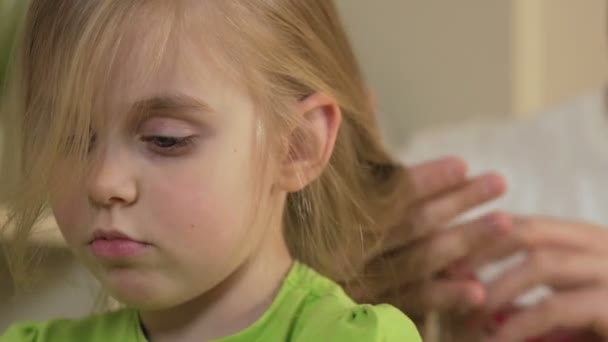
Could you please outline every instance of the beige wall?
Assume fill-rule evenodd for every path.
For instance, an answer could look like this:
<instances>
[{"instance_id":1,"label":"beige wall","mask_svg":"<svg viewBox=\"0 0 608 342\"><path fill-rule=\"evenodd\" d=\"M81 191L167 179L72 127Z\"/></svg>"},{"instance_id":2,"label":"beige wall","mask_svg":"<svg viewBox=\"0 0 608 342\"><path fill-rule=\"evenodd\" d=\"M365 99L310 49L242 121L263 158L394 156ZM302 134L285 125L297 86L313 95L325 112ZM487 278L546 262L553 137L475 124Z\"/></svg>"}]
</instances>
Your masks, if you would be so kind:
<instances>
[{"instance_id":1,"label":"beige wall","mask_svg":"<svg viewBox=\"0 0 608 342\"><path fill-rule=\"evenodd\" d=\"M400 146L415 132L434 125L451 123L473 118L527 117L604 83L608 72L606 38L607 0L501 0L497 1L477 0L446 1L442 0L336 0L339 6L371 88L378 93L381 120L391 146Z\"/></svg>"},{"instance_id":2,"label":"beige wall","mask_svg":"<svg viewBox=\"0 0 608 342\"><path fill-rule=\"evenodd\" d=\"M437 0L337 0L371 87L378 92L381 119L392 146L399 145L415 131L433 124L458 121L475 116L501 116L510 111L509 37L510 1L464 0L453 1Z\"/></svg>"},{"instance_id":3,"label":"beige wall","mask_svg":"<svg viewBox=\"0 0 608 342\"><path fill-rule=\"evenodd\" d=\"M585 91L599 86L605 83L608 74L608 26L606 20L608 9L606 0L588 0L582 1L560 0L513 0L512 36L513 68L514 81L512 85L514 111L525 117L551 106L567 100Z\"/></svg>"}]
</instances>

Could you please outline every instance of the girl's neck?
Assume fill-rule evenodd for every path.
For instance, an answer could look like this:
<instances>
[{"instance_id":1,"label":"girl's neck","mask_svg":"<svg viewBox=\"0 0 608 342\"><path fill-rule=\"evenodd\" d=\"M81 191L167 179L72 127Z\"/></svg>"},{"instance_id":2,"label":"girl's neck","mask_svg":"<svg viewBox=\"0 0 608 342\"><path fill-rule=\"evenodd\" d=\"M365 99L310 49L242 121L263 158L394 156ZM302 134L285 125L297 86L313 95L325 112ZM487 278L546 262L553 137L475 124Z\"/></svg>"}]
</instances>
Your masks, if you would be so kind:
<instances>
[{"instance_id":1,"label":"girl's neck","mask_svg":"<svg viewBox=\"0 0 608 342\"><path fill-rule=\"evenodd\" d=\"M262 255L258 255L243 264L217 287L201 296L179 306L166 310L140 313L141 319L149 340L153 342L176 341L182 342L197 341L204 341L216 339L234 334L247 328L259 319L271 305L282 284L283 280L291 267L293 261L284 243L276 241L269 241L270 246L261 246ZM277 244L281 244L282 248L277 248Z\"/></svg>"}]
</instances>

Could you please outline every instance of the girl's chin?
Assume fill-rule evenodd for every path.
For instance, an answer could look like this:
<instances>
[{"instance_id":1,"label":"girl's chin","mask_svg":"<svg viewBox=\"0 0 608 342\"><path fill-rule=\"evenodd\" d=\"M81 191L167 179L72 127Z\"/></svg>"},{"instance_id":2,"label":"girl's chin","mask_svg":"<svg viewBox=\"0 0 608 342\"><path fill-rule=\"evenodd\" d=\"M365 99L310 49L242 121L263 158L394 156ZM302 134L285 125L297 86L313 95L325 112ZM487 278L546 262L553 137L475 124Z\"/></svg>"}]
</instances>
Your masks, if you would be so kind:
<instances>
[{"instance_id":1,"label":"girl's chin","mask_svg":"<svg viewBox=\"0 0 608 342\"><path fill-rule=\"evenodd\" d=\"M145 281L137 277L128 276L124 274L121 276L106 274L100 279L104 289L108 292L111 297L120 303L128 307L139 309L154 309L161 308L168 300L164 300L169 296L165 291L160 291L157 286L151 287L150 284L156 283L151 281Z\"/></svg>"},{"instance_id":2,"label":"girl's chin","mask_svg":"<svg viewBox=\"0 0 608 342\"><path fill-rule=\"evenodd\" d=\"M139 311L155 311L166 310L177 307L188 302L192 298L184 297L183 296L184 291L161 291L157 288L129 287L112 287L108 286L107 289L110 289L110 296L124 306L135 309Z\"/></svg>"},{"instance_id":3,"label":"girl's chin","mask_svg":"<svg viewBox=\"0 0 608 342\"><path fill-rule=\"evenodd\" d=\"M159 297L137 296L131 293L117 293L112 295L112 298L119 302L122 306L134 309L138 311L154 311L163 310L176 306L171 304L171 302L159 300Z\"/></svg>"}]
</instances>

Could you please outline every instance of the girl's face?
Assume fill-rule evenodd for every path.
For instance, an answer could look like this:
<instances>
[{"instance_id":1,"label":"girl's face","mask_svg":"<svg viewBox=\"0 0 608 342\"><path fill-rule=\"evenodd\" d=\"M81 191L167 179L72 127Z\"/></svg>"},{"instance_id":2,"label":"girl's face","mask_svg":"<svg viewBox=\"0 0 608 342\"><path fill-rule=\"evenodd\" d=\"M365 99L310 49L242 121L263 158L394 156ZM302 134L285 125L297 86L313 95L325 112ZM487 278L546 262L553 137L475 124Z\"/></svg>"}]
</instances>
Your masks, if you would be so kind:
<instances>
[{"instance_id":1,"label":"girl's face","mask_svg":"<svg viewBox=\"0 0 608 342\"><path fill-rule=\"evenodd\" d=\"M183 303L215 288L253 259L277 257L271 251L284 249L280 226L284 192L278 191L271 181L273 169L270 163L261 176L255 149L256 135L259 131L253 103L247 92L226 77L199 50L191 56L176 49L173 56L168 56L153 77L146 82L139 82L136 73L145 55L142 42L134 45L131 51L120 56L119 66L112 83L116 85L103 109L104 122L103 129L93 127L94 141L91 152L98 159L83 181L68 185L52 196L52 208L63 235L74 251L92 270L111 294L129 305L153 309L172 306Z\"/></svg>"}]
</instances>

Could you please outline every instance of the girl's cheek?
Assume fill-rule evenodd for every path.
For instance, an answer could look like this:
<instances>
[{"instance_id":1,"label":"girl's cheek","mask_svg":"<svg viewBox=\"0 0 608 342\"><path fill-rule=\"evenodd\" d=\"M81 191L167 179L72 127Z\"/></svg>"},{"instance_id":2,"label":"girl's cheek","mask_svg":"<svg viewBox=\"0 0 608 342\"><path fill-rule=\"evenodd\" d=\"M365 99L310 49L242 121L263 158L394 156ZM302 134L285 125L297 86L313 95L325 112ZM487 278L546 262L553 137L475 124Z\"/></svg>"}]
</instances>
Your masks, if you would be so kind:
<instances>
[{"instance_id":1,"label":"girl's cheek","mask_svg":"<svg viewBox=\"0 0 608 342\"><path fill-rule=\"evenodd\" d=\"M84 208L81 200L78 197L65 195L54 199L51 202L52 210L58 225L65 238L69 241L78 229L78 227L82 227L85 223L86 208Z\"/></svg>"}]
</instances>

